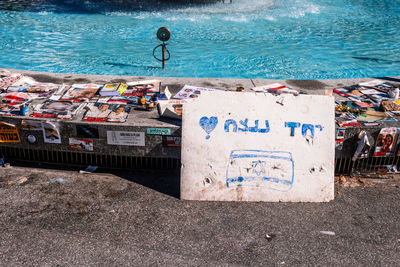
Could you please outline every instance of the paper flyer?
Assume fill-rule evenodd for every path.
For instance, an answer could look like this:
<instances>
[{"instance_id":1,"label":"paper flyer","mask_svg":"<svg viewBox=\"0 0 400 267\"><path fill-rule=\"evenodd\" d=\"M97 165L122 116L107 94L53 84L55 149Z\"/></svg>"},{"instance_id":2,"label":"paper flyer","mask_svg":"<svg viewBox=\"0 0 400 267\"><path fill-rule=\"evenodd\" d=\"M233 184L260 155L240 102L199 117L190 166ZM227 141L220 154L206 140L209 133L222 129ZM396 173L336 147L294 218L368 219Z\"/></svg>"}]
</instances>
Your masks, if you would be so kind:
<instances>
[{"instance_id":1,"label":"paper flyer","mask_svg":"<svg viewBox=\"0 0 400 267\"><path fill-rule=\"evenodd\" d=\"M75 150L88 151L93 151L93 140L88 139L74 138L69 138L69 149Z\"/></svg>"},{"instance_id":2,"label":"paper flyer","mask_svg":"<svg viewBox=\"0 0 400 267\"><path fill-rule=\"evenodd\" d=\"M179 100L175 99L171 99L169 100L159 100L157 107L159 115L162 117L170 118L175 119L182 119L182 115L183 109L184 104L188 103L194 100L195 99L183 99Z\"/></svg>"},{"instance_id":3,"label":"paper flyer","mask_svg":"<svg viewBox=\"0 0 400 267\"><path fill-rule=\"evenodd\" d=\"M10 105L6 103L0 103L0 114L3 115L18 115L20 110L21 109L17 106Z\"/></svg>"},{"instance_id":4,"label":"paper flyer","mask_svg":"<svg viewBox=\"0 0 400 267\"><path fill-rule=\"evenodd\" d=\"M205 88L193 86L185 85L174 97L174 98L181 99L185 99L196 98L200 96L201 92L208 91L215 91L216 89L209 88Z\"/></svg>"},{"instance_id":5,"label":"paper flyer","mask_svg":"<svg viewBox=\"0 0 400 267\"><path fill-rule=\"evenodd\" d=\"M384 81L376 79L371 81L360 83L359 84L360 86L369 87L373 87L381 84L385 82Z\"/></svg>"},{"instance_id":6,"label":"paper flyer","mask_svg":"<svg viewBox=\"0 0 400 267\"><path fill-rule=\"evenodd\" d=\"M48 100L43 103L44 104L39 104L34 107L34 111L30 115L31 117L46 118L70 119L75 115L78 110L80 110L84 104L80 103L63 101L58 101Z\"/></svg>"},{"instance_id":7,"label":"paper flyer","mask_svg":"<svg viewBox=\"0 0 400 267\"><path fill-rule=\"evenodd\" d=\"M22 76L21 74L10 74L10 75L3 78L0 82L0 90L4 90L6 89L14 83L18 81Z\"/></svg>"},{"instance_id":8,"label":"paper flyer","mask_svg":"<svg viewBox=\"0 0 400 267\"><path fill-rule=\"evenodd\" d=\"M52 94L60 89L61 85L59 85L51 83L41 83L35 82L32 84L27 84L20 86L11 86L7 88L7 92L19 92L32 93L36 95L37 95L37 97L43 98L50 97Z\"/></svg>"},{"instance_id":9,"label":"paper flyer","mask_svg":"<svg viewBox=\"0 0 400 267\"><path fill-rule=\"evenodd\" d=\"M135 96L152 95L160 92L160 86L161 82L158 80L146 80L144 81L128 82L127 85L128 86L126 90L121 94L124 96Z\"/></svg>"},{"instance_id":10,"label":"paper flyer","mask_svg":"<svg viewBox=\"0 0 400 267\"><path fill-rule=\"evenodd\" d=\"M20 111L21 107L27 107L29 102L33 99L34 99L34 94L25 93L21 92L9 92L11 93L6 93L0 94L0 114L3 115L11 115L13 116L20 115Z\"/></svg>"},{"instance_id":11,"label":"paper flyer","mask_svg":"<svg viewBox=\"0 0 400 267\"><path fill-rule=\"evenodd\" d=\"M107 101L107 103L111 104L115 104L132 105L137 106L139 98L136 96L116 96L109 98Z\"/></svg>"},{"instance_id":12,"label":"paper flyer","mask_svg":"<svg viewBox=\"0 0 400 267\"><path fill-rule=\"evenodd\" d=\"M21 75L17 81L13 82L11 86L25 86L29 87L35 83L37 82L32 78L28 76L22 75Z\"/></svg>"},{"instance_id":13,"label":"paper flyer","mask_svg":"<svg viewBox=\"0 0 400 267\"><path fill-rule=\"evenodd\" d=\"M128 105L123 105L104 103L91 103L87 105L87 110L83 118L84 121L99 122L117 122L122 123L126 121L129 113L130 113L131 109Z\"/></svg>"},{"instance_id":14,"label":"paper flyer","mask_svg":"<svg viewBox=\"0 0 400 267\"><path fill-rule=\"evenodd\" d=\"M110 113L107 118L107 122L117 122L121 123L126 122L128 115L129 114L131 109L129 106L123 105L115 105Z\"/></svg>"},{"instance_id":15,"label":"paper flyer","mask_svg":"<svg viewBox=\"0 0 400 267\"><path fill-rule=\"evenodd\" d=\"M73 84L70 89L68 89L65 93L60 99L60 101L64 101L83 102L96 102L98 98L97 94L96 96L98 89L102 86L95 84Z\"/></svg>"},{"instance_id":16,"label":"paper flyer","mask_svg":"<svg viewBox=\"0 0 400 267\"><path fill-rule=\"evenodd\" d=\"M107 103L91 103L87 105L88 110L86 112L83 118L84 121L102 122L106 122L107 120L108 115L112 112L114 106Z\"/></svg>"},{"instance_id":17,"label":"paper flyer","mask_svg":"<svg viewBox=\"0 0 400 267\"><path fill-rule=\"evenodd\" d=\"M181 147L181 137L169 136L167 136L166 139L165 146L170 147Z\"/></svg>"},{"instance_id":18,"label":"paper flyer","mask_svg":"<svg viewBox=\"0 0 400 267\"><path fill-rule=\"evenodd\" d=\"M139 132L119 131L107 131L107 143L111 145L115 145L134 146L145 146L145 133L143 132Z\"/></svg>"},{"instance_id":19,"label":"paper flyer","mask_svg":"<svg viewBox=\"0 0 400 267\"><path fill-rule=\"evenodd\" d=\"M23 130L32 131L42 131L42 121L34 120L22 120L21 123L21 127Z\"/></svg>"},{"instance_id":20,"label":"paper flyer","mask_svg":"<svg viewBox=\"0 0 400 267\"><path fill-rule=\"evenodd\" d=\"M101 97L108 96L118 96L122 94L126 91L127 87L127 85L123 83L108 83L110 84L105 84L101 89L99 93Z\"/></svg>"},{"instance_id":21,"label":"paper flyer","mask_svg":"<svg viewBox=\"0 0 400 267\"><path fill-rule=\"evenodd\" d=\"M394 156L398 137L398 128L382 128L378 136L374 153L374 157L389 157Z\"/></svg>"},{"instance_id":22,"label":"paper flyer","mask_svg":"<svg viewBox=\"0 0 400 267\"><path fill-rule=\"evenodd\" d=\"M44 142L46 143L61 144L61 138L57 123L55 123L47 121L46 122L42 121L43 134Z\"/></svg>"},{"instance_id":23,"label":"paper flyer","mask_svg":"<svg viewBox=\"0 0 400 267\"><path fill-rule=\"evenodd\" d=\"M352 161L356 161L359 158L367 158L369 153L370 145L368 137L366 131L361 131L359 135L359 141L355 152L352 158Z\"/></svg>"}]
</instances>

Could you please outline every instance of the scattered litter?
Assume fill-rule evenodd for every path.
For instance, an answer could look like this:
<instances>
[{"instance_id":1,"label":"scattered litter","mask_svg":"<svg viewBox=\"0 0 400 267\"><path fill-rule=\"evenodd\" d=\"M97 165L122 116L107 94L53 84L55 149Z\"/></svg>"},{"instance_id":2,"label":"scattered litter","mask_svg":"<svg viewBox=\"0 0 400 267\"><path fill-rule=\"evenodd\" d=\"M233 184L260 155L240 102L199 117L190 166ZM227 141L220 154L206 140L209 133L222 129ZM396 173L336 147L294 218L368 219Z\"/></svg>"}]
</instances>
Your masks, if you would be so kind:
<instances>
[{"instance_id":1,"label":"scattered litter","mask_svg":"<svg viewBox=\"0 0 400 267\"><path fill-rule=\"evenodd\" d=\"M252 88L253 91L258 92L270 93L278 95L283 94L292 94L296 96L300 93L299 92L284 85L278 83L274 83L274 84L265 85L263 86L259 86Z\"/></svg>"},{"instance_id":2,"label":"scattered litter","mask_svg":"<svg viewBox=\"0 0 400 267\"><path fill-rule=\"evenodd\" d=\"M321 234L330 235L332 236L335 235L335 232L329 231L320 231Z\"/></svg>"},{"instance_id":3,"label":"scattered litter","mask_svg":"<svg viewBox=\"0 0 400 267\"><path fill-rule=\"evenodd\" d=\"M17 181L18 185L22 185L28 182L28 178L27 177L23 177L21 178Z\"/></svg>"},{"instance_id":4,"label":"scattered litter","mask_svg":"<svg viewBox=\"0 0 400 267\"><path fill-rule=\"evenodd\" d=\"M340 186L347 187L369 186L373 186L375 184L372 181L364 178L358 177L352 177L341 175L339 177L335 177L335 184ZM337 193L340 194L340 192Z\"/></svg>"},{"instance_id":5,"label":"scattered litter","mask_svg":"<svg viewBox=\"0 0 400 267\"><path fill-rule=\"evenodd\" d=\"M7 168L11 166L10 163L4 163L3 166L5 168Z\"/></svg>"},{"instance_id":6,"label":"scattered litter","mask_svg":"<svg viewBox=\"0 0 400 267\"><path fill-rule=\"evenodd\" d=\"M267 241L270 241L268 242L272 241L272 239L276 237L276 234L266 234L265 239L266 237Z\"/></svg>"},{"instance_id":7,"label":"scattered litter","mask_svg":"<svg viewBox=\"0 0 400 267\"><path fill-rule=\"evenodd\" d=\"M279 263L282 264L282 265L286 263L283 261Z\"/></svg>"},{"instance_id":8,"label":"scattered litter","mask_svg":"<svg viewBox=\"0 0 400 267\"><path fill-rule=\"evenodd\" d=\"M79 173L83 174L87 174L92 173L97 170L98 166L90 166L90 165L84 170L80 170Z\"/></svg>"},{"instance_id":9,"label":"scattered litter","mask_svg":"<svg viewBox=\"0 0 400 267\"><path fill-rule=\"evenodd\" d=\"M51 182L55 183L66 184L66 183L70 183L70 180L68 179L63 178L59 177L55 178L53 178L52 177Z\"/></svg>"},{"instance_id":10,"label":"scattered litter","mask_svg":"<svg viewBox=\"0 0 400 267\"><path fill-rule=\"evenodd\" d=\"M383 165L378 168L378 172L389 173L397 173L398 171L397 167L395 166L397 165Z\"/></svg>"}]
</instances>

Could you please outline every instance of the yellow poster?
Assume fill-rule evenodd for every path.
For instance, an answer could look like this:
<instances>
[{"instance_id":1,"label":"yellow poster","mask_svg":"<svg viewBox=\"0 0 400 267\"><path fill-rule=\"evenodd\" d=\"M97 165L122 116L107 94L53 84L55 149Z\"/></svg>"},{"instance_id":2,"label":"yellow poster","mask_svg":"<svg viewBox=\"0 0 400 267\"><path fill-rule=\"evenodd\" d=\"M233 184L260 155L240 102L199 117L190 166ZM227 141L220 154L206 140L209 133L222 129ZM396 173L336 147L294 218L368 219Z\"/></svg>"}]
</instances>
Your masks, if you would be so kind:
<instances>
[{"instance_id":1,"label":"yellow poster","mask_svg":"<svg viewBox=\"0 0 400 267\"><path fill-rule=\"evenodd\" d=\"M17 143L21 142L18 130L15 125L3 122L0 122L0 143Z\"/></svg>"}]
</instances>

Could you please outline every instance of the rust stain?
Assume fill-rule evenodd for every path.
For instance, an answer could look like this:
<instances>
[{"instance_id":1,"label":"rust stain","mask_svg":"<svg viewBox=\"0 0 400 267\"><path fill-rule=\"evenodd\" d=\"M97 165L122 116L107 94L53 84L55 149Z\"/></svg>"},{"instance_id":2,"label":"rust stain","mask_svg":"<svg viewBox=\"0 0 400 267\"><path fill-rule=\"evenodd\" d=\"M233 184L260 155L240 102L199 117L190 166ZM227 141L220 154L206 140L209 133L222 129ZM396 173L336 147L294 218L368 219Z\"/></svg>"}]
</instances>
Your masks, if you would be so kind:
<instances>
[{"instance_id":1,"label":"rust stain","mask_svg":"<svg viewBox=\"0 0 400 267\"><path fill-rule=\"evenodd\" d=\"M218 186L219 190L221 190L225 188L226 186L226 184L225 184L220 181L218 181Z\"/></svg>"},{"instance_id":2,"label":"rust stain","mask_svg":"<svg viewBox=\"0 0 400 267\"><path fill-rule=\"evenodd\" d=\"M238 201L242 201L243 197L243 188L242 186L238 186L237 188L236 186L237 198Z\"/></svg>"}]
</instances>

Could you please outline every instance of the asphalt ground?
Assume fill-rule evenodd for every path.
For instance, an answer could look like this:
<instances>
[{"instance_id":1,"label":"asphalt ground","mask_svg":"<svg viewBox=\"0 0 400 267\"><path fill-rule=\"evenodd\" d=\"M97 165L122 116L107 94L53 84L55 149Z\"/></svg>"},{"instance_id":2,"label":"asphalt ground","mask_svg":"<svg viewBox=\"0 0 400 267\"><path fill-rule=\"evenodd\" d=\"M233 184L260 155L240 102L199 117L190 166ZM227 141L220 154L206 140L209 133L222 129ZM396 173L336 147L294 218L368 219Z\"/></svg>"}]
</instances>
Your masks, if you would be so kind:
<instances>
[{"instance_id":1,"label":"asphalt ground","mask_svg":"<svg viewBox=\"0 0 400 267\"><path fill-rule=\"evenodd\" d=\"M252 202L207 202L179 200L179 170L158 171L154 170L120 171L100 170L90 174L80 174L78 169L55 169L12 166L7 168L0 168L0 265L5 266L203 266L351 266L400 266L400 177L395 175L365 179L342 177L336 181L335 200L328 203L274 203Z\"/></svg>"}]
</instances>

